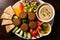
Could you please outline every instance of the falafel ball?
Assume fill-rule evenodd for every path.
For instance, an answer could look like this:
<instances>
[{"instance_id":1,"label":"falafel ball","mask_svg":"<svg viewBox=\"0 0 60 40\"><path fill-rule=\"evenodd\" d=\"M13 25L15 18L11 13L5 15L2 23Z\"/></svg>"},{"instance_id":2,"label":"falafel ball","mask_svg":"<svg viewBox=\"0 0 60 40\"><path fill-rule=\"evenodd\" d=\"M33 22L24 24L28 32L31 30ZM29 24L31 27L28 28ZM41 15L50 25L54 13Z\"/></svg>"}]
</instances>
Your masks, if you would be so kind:
<instances>
[{"instance_id":1,"label":"falafel ball","mask_svg":"<svg viewBox=\"0 0 60 40\"><path fill-rule=\"evenodd\" d=\"M20 15L20 19L21 17L23 19L27 17L27 13L20 13L19 17Z\"/></svg>"},{"instance_id":2,"label":"falafel ball","mask_svg":"<svg viewBox=\"0 0 60 40\"><path fill-rule=\"evenodd\" d=\"M28 13L28 19L31 20L35 20L36 16L35 13Z\"/></svg>"},{"instance_id":3,"label":"falafel ball","mask_svg":"<svg viewBox=\"0 0 60 40\"><path fill-rule=\"evenodd\" d=\"M33 21L32 20L29 24L29 27L33 29L36 29L37 25L37 22Z\"/></svg>"},{"instance_id":4,"label":"falafel ball","mask_svg":"<svg viewBox=\"0 0 60 40\"><path fill-rule=\"evenodd\" d=\"M21 21L17 18L13 19L14 26L15 24L16 26L21 24Z\"/></svg>"},{"instance_id":5,"label":"falafel ball","mask_svg":"<svg viewBox=\"0 0 60 40\"><path fill-rule=\"evenodd\" d=\"M21 26L21 28L24 32L28 31L28 25L25 23L24 22Z\"/></svg>"}]
</instances>

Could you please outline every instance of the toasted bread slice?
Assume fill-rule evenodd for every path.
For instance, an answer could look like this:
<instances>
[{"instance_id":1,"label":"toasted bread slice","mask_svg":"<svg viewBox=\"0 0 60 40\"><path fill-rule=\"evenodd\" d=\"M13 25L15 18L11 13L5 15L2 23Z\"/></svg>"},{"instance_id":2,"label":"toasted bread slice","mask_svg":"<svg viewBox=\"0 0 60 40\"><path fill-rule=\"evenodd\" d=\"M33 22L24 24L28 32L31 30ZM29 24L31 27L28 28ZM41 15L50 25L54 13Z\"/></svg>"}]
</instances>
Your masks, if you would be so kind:
<instances>
[{"instance_id":1,"label":"toasted bread slice","mask_svg":"<svg viewBox=\"0 0 60 40\"><path fill-rule=\"evenodd\" d=\"M6 13L12 16L15 14L11 6L9 6L3 11Z\"/></svg>"},{"instance_id":2,"label":"toasted bread slice","mask_svg":"<svg viewBox=\"0 0 60 40\"><path fill-rule=\"evenodd\" d=\"M10 14L3 13L1 17L1 19L12 19L12 16L8 15Z\"/></svg>"},{"instance_id":3,"label":"toasted bread slice","mask_svg":"<svg viewBox=\"0 0 60 40\"><path fill-rule=\"evenodd\" d=\"M11 31L15 26L13 23L12 25L8 25L4 28L6 28L6 31L7 33Z\"/></svg>"},{"instance_id":4,"label":"toasted bread slice","mask_svg":"<svg viewBox=\"0 0 60 40\"><path fill-rule=\"evenodd\" d=\"M12 20L6 20L4 19L1 24L1 25L5 25L12 24Z\"/></svg>"}]
</instances>

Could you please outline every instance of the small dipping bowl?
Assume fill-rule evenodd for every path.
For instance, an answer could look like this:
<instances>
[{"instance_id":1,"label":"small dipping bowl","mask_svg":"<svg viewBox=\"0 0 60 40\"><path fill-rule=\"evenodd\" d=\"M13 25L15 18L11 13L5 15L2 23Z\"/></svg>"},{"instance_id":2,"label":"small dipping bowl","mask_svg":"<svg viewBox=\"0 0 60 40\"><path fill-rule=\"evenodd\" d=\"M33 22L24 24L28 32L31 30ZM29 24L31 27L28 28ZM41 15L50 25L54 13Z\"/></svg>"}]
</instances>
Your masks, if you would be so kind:
<instances>
[{"instance_id":1,"label":"small dipping bowl","mask_svg":"<svg viewBox=\"0 0 60 40\"><path fill-rule=\"evenodd\" d=\"M51 32L51 25L49 23L45 23L48 25L48 26L47 30L43 30L43 29L40 31L39 31L42 36L46 36L50 34ZM42 24L46 24L44 23L42 23ZM42 32L44 33L41 33ZM45 32L46 32L46 33L45 34Z\"/></svg>"},{"instance_id":2,"label":"small dipping bowl","mask_svg":"<svg viewBox=\"0 0 60 40\"><path fill-rule=\"evenodd\" d=\"M49 3L45 3L43 4L38 6L37 10L36 15L39 20L43 22L49 22L53 19L55 15L55 11L54 7L50 4ZM46 19L40 19L44 17L41 17L40 13L41 14L39 11L41 11L41 9L42 9L44 5L48 5L50 7L52 11L49 12L53 15L50 17L51 18L44 20ZM48 7L47 9L49 10ZM46 13L45 12L45 14L46 14Z\"/></svg>"}]
</instances>

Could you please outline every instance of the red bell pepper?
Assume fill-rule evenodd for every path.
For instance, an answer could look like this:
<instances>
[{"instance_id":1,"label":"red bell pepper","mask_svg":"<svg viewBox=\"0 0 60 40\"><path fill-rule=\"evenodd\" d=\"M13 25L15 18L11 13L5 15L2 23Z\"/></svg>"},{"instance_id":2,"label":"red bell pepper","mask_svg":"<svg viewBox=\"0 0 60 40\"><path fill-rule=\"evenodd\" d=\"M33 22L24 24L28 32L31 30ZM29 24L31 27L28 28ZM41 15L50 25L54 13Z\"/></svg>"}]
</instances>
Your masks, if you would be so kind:
<instances>
[{"instance_id":1,"label":"red bell pepper","mask_svg":"<svg viewBox=\"0 0 60 40\"><path fill-rule=\"evenodd\" d=\"M22 2L20 2L20 11L23 12L24 12L24 6Z\"/></svg>"}]
</instances>

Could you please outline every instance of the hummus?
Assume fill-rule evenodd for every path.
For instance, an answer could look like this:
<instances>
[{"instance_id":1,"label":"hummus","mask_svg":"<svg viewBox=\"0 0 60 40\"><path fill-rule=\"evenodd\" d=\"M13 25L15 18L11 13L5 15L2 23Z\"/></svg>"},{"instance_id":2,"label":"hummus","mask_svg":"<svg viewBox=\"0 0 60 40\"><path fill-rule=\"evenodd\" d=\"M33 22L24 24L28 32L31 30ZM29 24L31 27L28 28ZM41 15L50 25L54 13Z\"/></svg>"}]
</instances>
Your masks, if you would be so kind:
<instances>
[{"instance_id":1,"label":"hummus","mask_svg":"<svg viewBox=\"0 0 60 40\"><path fill-rule=\"evenodd\" d=\"M42 8L39 9L39 15L40 19L45 20L47 20L51 18L53 14L52 8L48 5L44 5L40 7Z\"/></svg>"}]
</instances>

